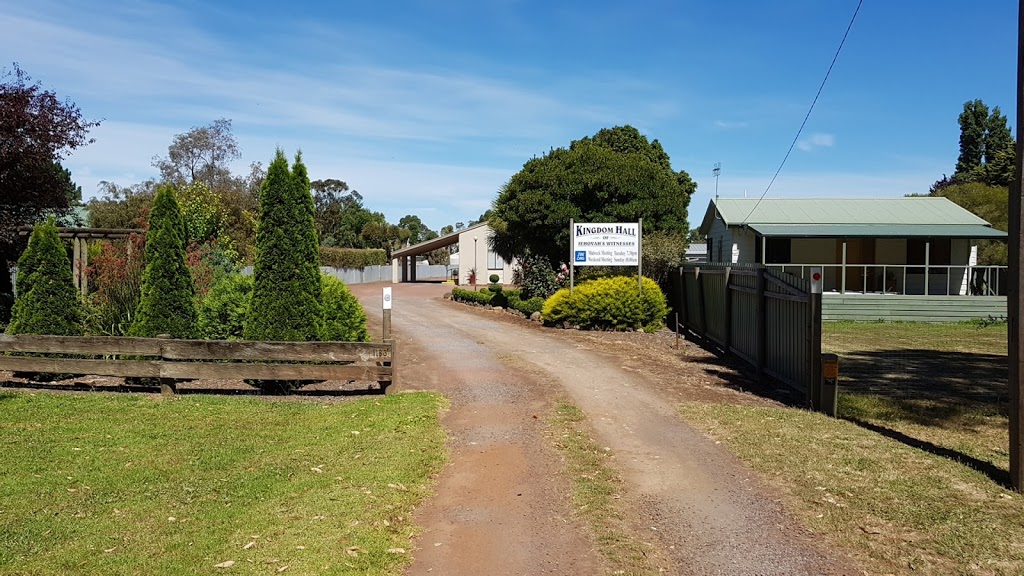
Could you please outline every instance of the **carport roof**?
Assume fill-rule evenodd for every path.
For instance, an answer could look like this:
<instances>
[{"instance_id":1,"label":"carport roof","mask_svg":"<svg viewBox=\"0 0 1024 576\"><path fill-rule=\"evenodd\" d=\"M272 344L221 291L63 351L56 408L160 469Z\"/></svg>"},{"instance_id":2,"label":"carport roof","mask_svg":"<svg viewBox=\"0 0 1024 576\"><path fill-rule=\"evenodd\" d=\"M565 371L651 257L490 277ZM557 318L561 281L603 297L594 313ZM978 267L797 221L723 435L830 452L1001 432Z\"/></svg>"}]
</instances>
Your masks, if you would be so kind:
<instances>
[{"instance_id":1,"label":"carport roof","mask_svg":"<svg viewBox=\"0 0 1024 576\"><path fill-rule=\"evenodd\" d=\"M487 222L482 222L437 238L429 240L410 246L392 252L392 258L411 256L416 256L428 253L440 248L450 246L457 243L459 239L459 235L471 230L485 226Z\"/></svg>"}]
</instances>

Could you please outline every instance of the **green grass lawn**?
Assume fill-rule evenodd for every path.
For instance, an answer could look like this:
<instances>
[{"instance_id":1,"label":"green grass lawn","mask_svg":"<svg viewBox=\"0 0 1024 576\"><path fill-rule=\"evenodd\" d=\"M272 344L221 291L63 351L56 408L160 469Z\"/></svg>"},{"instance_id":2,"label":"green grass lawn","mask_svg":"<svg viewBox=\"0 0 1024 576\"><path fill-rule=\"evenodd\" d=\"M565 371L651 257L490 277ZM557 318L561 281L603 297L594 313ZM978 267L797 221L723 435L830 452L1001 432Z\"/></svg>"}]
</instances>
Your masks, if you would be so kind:
<instances>
[{"instance_id":1,"label":"green grass lawn","mask_svg":"<svg viewBox=\"0 0 1024 576\"><path fill-rule=\"evenodd\" d=\"M787 507L809 527L858 558L870 574L1024 574L1024 497L1010 493L1002 483L1008 478L1008 420L1006 414L1006 324L844 323L824 324L822 351L840 354L840 420L794 408L715 405L685 405L682 416L722 442L787 495Z\"/></svg>"},{"instance_id":2,"label":"green grass lawn","mask_svg":"<svg viewBox=\"0 0 1024 576\"><path fill-rule=\"evenodd\" d=\"M824 324L822 349L840 355L840 416L882 427L962 456L965 462L974 459L1002 470L1008 470L1007 367L1007 324L984 326L969 323L953 324L844 322Z\"/></svg>"},{"instance_id":3,"label":"green grass lawn","mask_svg":"<svg viewBox=\"0 0 1024 576\"><path fill-rule=\"evenodd\" d=\"M1009 492L984 474L946 458L918 450L852 423L793 408L693 404L682 407L682 417L718 439L786 495L787 508L809 528L831 540L834 545L855 555L869 574L995 574L1016 575L1024 573L1024 542L1020 539L1024 520L1024 497Z\"/></svg>"},{"instance_id":4,"label":"green grass lawn","mask_svg":"<svg viewBox=\"0 0 1024 576\"><path fill-rule=\"evenodd\" d=\"M151 396L0 394L0 574L191 574L216 572L254 574L398 574L411 557L412 510L429 492L432 478L445 461L444 434L437 419L444 400L436 394L416 393L328 404L238 398L189 396L166 400ZM214 566L233 561L229 570Z\"/></svg>"}]
</instances>

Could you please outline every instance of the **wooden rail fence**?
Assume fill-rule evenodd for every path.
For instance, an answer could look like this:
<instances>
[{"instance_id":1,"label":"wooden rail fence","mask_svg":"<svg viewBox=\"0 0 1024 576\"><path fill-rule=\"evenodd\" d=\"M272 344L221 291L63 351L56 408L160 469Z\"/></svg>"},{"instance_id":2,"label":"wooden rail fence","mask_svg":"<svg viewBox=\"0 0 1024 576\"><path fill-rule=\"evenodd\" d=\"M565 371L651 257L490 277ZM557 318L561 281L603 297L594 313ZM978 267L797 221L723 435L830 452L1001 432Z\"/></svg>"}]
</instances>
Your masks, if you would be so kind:
<instances>
[{"instance_id":1,"label":"wooden rail fence","mask_svg":"<svg viewBox=\"0 0 1024 576\"><path fill-rule=\"evenodd\" d=\"M821 348L821 294L811 294L810 281L755 265L691 264L682 267L672 275L672 305L679 313L681 326L696 335L717 344L750 364L757 370L758 376L768 375L784 383L813 400L818 392Z\"/></svg>"},{"instance_id":2,"label":"wooden rail fence","mask_svg":"<svg viewBox=\"0 0 1024 576\"><path fill-rule=\"evenodd\" d=\"M24 372L151 378L160 378L163 393L175 393L175 381L190 379L316 380L347 380L377 382L385 394L396 379L394 341L382 343L234 341L115 337L77 337L22 335L0 335L0 370ZM81 357L59 357L54 355L72 355ZM28 356L11 355L16 353L32 354Z\"/></svg>"}]
</instances>

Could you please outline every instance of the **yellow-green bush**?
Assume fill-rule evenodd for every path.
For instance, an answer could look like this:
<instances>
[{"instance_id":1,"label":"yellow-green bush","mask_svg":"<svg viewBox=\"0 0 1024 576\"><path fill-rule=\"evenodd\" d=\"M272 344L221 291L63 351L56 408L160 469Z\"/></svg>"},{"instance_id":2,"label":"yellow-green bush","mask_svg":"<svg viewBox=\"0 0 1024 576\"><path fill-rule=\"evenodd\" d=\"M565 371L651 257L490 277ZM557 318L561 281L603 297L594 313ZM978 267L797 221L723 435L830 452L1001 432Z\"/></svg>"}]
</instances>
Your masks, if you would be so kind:
<instances>
[{"instance_id":1,"label":"yellow-green bush","mask_svg":"<svg viewBox=\"0 0 1024 576\"><path fill-rule=\"evenodd\" d=\"M642 294L635 278L619 276L595 279L581 284L570 294L568 289L561 289L545 302L542 312L545 323L556 324L567 322L585 329L608 329L612 330L641 329L652 331L661 327L667 310L665 298L657 283L646 277L642 281Z\"/></svg>"}]
</instances>

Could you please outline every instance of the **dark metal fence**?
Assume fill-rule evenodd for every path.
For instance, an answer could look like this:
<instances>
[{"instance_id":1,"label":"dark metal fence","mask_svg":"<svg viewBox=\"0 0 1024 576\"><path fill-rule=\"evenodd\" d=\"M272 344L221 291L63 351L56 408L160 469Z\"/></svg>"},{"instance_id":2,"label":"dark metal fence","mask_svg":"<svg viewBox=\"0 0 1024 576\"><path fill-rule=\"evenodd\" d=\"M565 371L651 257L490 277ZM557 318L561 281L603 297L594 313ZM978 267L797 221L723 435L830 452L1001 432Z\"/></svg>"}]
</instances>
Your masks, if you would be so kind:
<instances>
[{"instance_id":1,"label":"dark metal fence","mask_svg":"<svg viewBox=\"0 0 1024 576\"><path fill-rule=\"evenodd\" d=\"M811 397L817 385L820 368L821 318L820 294L811 294L810 280L755 265L733 264L687 264L672 274L671 304L678 312L682 327L698 336L717 344L752 365L760 375L768 375Z\"/></svg>"}]
</instances>

